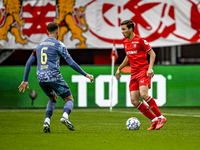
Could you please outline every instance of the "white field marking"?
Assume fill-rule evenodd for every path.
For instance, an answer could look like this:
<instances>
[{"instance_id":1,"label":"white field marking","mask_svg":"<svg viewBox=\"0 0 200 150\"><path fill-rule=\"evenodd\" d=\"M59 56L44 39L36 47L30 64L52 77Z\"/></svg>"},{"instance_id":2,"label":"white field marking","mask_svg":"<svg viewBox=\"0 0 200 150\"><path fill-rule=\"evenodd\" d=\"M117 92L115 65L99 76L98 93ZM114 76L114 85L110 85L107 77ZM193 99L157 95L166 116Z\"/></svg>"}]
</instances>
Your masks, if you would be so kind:
<instances>
[{"instance_id":1,"label":"white field marking","mask_svg":"<svg viewBox=\"0 0 200 150\"><path fill-rule=\"evenodd\" d=\"M104 109L78 109L72 110L75 112L107 112L110 110L106 109L102 108ZM196 117L200 118L200 115L194 114L188 114L190 115L184 114L174 114L166 113L162 113L162 115L170 116L174 116L187 117ZM144 115L140 112L136 112L132 111L134 112L130 111L116 111L118 110L114 111L116 110L112 111L112 113L128 113L135 114L139 114Z\"/></svg>"},{"instance_id":2,"label":"white field marking","mask_svg":"<svg viewBox=\"0 0 200 150\"><path fill-rule=\"evenodd\" d=\"M8 113L15 112L34 112L32 113L39 112L46 112L46 109L0 109L0 112L10 112Z\"/></svg>"},{"instance_id":3,"label":"white field marking","mask_svg":"<svg viewBox=\"0 0 200 150\"><path fill-rule=\"evenodd\" d=\"M200 115L191 115L193 114L188 115L184 114L172 114L166 113L162 113L162 115L170 116L174 116L187 117L196 117L200 118ZM118 111L121 113L130 113L135 114L133 113L140 114L144 115L140 112L130 112L122 111Z\"/></svg>"},{"instance_id":4,"label":"white field marking","mask_svg":"<svg viewBox=\"0 0 200 150\"><path fill-rule=\"evenodd\" d=\"M200 117L200 115L192 115L178 114L174 114L162 113L163 115L174 116L188 117Z\"/></svg>"},{"instance_id":5,"label":"white field marking","mask_svg":"<svg viewBox=\"0 0 200 150\"><path fill-rule=\"evenodd\" d=\"M33 112L31 113L38 112L46 112L46 109L0 109L0 112ZM74 109L73 108L72 113L75 112L73 113L80 112L109 112L109 109L105 108L97 109L84 109L86 108L81 109L77 108L79 109ZM162 113L162 115L171 116L187 117L195 117L200 118L200 115L198 114L176 114L166 113ZM126 113L135 114L139 114L144 115L140 112L128 111L117 111L114 110L110 113ZM55 111L59 112L63 112L63 109L55 109Z\"/></svg>"},{"instance_id":6,"label":"white field marking","mask_svg":"<svg viewBox=\"0 0 200 150\"><path fill-rule=\"evenodd\" d=\"M34 112L32 113L37 112L46 112L46 109L44 108L40 108L42 109L0 109L0 112ZM108 110L109 109L102 108L98 109L100 108L95 109L91 108L92 109L88 108L82 108L84 109L80 108L75 108L71 111L74 112L107 112ZM55 108L54 111L57 112L63 112L63 108Z\"/></svg>"}]
</instances>

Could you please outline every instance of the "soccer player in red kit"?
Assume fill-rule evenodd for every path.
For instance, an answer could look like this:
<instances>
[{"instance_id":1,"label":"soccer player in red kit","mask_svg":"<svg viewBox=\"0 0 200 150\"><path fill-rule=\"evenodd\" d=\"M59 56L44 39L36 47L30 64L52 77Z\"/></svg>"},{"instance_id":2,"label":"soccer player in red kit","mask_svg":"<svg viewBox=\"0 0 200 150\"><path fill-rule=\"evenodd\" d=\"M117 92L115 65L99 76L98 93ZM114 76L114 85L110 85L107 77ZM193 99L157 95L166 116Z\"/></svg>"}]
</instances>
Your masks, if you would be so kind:
<instances>
[{"instance_id":1,"label":"soccer player in red kit","mask_svg":"<svg viewBox=\"0 0 200 150\"><path fill-rule=\"evenodd\" d=\"M152 97L148 95L148 89L151 88L151 79L154 75L154 73L152 69L153 67L156 55L155 53L147 41L138 35L134 33L134 23L130 20L126 20L121 23L121 27L122 33L126 39L124 41L124 45L126 56L123 61L118 68L116 72L116 77L117 79L121 77L120 73L123 68L130 63L131 69L131 77L129 85L130 94L131 98L131 103L141 111L145 116L151 120L151 126L147 130L161 129L167 120L161 113L155 101ZM153 112L153 114L146 105L140 101L140 96L147 102L150 108ZM148 65L147 54L150 55L150 60Z\"/></svg>"}]
</instances>

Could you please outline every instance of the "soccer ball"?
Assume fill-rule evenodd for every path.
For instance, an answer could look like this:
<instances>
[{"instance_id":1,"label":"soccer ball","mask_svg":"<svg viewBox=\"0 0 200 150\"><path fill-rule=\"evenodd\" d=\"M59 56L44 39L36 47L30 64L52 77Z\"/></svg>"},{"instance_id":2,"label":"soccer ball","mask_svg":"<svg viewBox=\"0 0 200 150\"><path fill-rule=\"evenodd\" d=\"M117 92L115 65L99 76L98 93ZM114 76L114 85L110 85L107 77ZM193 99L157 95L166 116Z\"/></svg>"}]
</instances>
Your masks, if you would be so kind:
<instances>
[{"instance_id":1,"label":"soccer ball","mask_svg":"<svg viewBox=\"0 0 200 150\"><path fill-rule=\"evenodd\" d=\"M137 118L133 117L132 117L128 119L126 123L126 126L128 130L138 130L140 127L140 122Z\"/></svg>"}]
</instances>

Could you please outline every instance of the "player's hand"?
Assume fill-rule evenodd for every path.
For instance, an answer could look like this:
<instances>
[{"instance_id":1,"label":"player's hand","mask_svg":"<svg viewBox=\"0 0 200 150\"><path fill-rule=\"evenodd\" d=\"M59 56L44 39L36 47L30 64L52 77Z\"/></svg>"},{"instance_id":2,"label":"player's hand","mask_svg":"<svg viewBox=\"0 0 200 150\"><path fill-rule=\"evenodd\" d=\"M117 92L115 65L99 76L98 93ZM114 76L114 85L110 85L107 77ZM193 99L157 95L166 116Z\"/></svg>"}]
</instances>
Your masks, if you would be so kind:
<instances>
[{"instance_id":1,"label":"player's hand","mask_svg":"<svg viewBox=\"0 0 200 150\"><path fill-rule=\"evenodd\" d=\"M118 70L117 70L115 75L117 80L121 77L120 72L122 71Z\"/></svg>"},{"instance_id":2,"label":"player's hand","mask_svg":"<svg viewBox=\"0 0 200 150\"><path fill-rule=\"evenodd\" d=\"M92 83L94 80L93 76L89 74L87 74L86 77L89 78Z\"/></svg>"},{"instance_id":3,"label":"player's hand","mask_svg":"<svg viewBox=\"0 0 200 150\"><path fill-rule=\"evenodd\" d=\"M147 73L147 77L148 75L150 79L153 78L154 74L154 71L152 69L148 69Z\"/></svg>"},{"instance_id":4,"label":"player's hand","mask_svg":"<svg viewBox=\"0 0 200 150\"><path fill-rule=\"evenodd\" d=\"M19 93L20 91L21 93L22 89L24 94L26 88L29 89L29 87L28 82L25 82L23 81L18 88L19 88Z\"/></svg>"}]
</instances>

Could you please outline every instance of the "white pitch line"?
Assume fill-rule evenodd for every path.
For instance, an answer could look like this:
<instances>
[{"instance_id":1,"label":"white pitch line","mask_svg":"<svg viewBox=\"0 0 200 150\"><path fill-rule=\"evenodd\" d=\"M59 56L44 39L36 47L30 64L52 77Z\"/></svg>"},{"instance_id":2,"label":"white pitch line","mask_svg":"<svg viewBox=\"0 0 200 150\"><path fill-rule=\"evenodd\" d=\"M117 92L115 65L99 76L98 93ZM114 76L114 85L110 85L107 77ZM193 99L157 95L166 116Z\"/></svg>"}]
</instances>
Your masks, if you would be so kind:
<instances>
[{"instance_id":1,"label":"white pitch line","mask_svg":"<svg viewBox=\"0 0 200 150\"><path fill-rule=\"evenodd\" d=\"M162 113L163 115L170 116L174 116L187 117L196 117L200 118L200 115L193 115L189 114L191 115L181 114L172 114L166 113ZM135 114L133 113L142 114L141 112L128 112L124 111L120 111L118 112L125 113L132 113Z\"/></svg>"},{"instance_id":2,"label":"white pitch line","mask_svg":"<svg viewBox=\"0 0 200 150\"><path fill-rule=\"evenodd\" d=\"M21 109L5 109L1 110L0 108L0 112L34 112L32 113L37 112L45 112L45 109L32 109L34 110L28 109L29 110L23 109L25 110ZM74 109L73 111L74 113L79 112L109 112L110 114L109 110L105 109ZM166 113L162 113L163 115L170 116L188 117L193 117L200 118L200 115L196 114L176 114ZM141 112L127 111L115 111L115 110L110 113L126 113L135 114L139 114L143 115L142 114ZM61 109L55 109L55 111L59 111L57 112L64 111Z\"/></svg>"},{"instance_id":3,"label":"white pitch line","mask_svg":"<svg viewBox=\"0 0 200 150\"><path fill-rule=\"evenodd\" d=\"M200 117L200 115L190 115L178 114L174 114L162 113L164 115L175 116L188 117Z\"/></svg>"},{"instance_id":4,"label":"white pitch line","mask_svg":"<svg viewBox=\"0 0 200 150\"><path fill-rule=\"evenodd\" d=\"M200 115L192 114L187 115L185 114L175 114L165 113L161 113L164 115L168 116L172 116L187 117L195 117L200 118ZM109 111L104 109L100 110L94 110L96 109L92 110L90 110L84 109L86 110L82 109L84 110L76 110L73 112L106 112ZM141 114L142 116L142 113L140 112L124 111L114 111L111 113L117 113L115 112L120 113L126 113L137 114Z\"/></svg>"}]
</instances>

